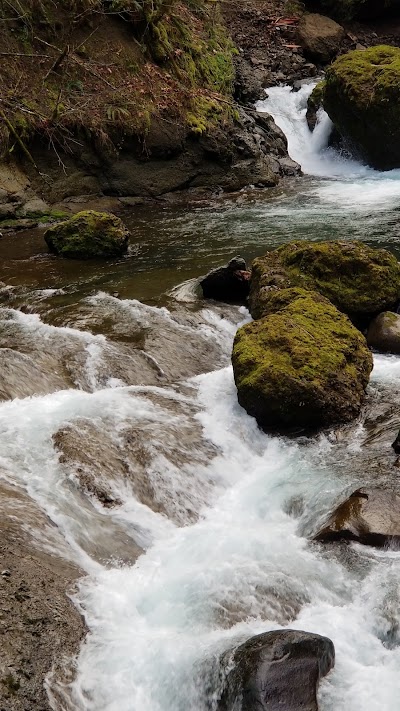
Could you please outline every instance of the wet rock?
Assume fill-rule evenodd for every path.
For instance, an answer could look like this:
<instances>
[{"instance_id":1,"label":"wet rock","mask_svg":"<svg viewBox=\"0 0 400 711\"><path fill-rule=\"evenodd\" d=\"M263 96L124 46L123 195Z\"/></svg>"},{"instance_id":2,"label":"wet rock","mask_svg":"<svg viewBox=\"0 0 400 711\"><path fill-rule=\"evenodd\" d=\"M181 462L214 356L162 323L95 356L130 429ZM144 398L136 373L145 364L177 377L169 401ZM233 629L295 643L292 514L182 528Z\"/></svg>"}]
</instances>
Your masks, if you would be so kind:
<instances>
[{"instance_id":1,"label":"wet rock","mask_svg":"<svg viewBox=\"0 0 400 711\"><path fill-rule=\"evenodd\" d=\"M325 542L340 540L353 540L366 545L377 546L383 546L389 543L400 542L400 492L375 488L361 488L356 491L333 512L324 526L315 536L315 540Z\"/></svg>"},{"instance_id":2,"label":"wet rock","mask_svg":"<svg viewBox=\"0 0 400 711\"><path fill-rule=\"evenodd\" d=\"M318 293L297 289L281 289L269 294L269 315L240 328L235 337L232 356L232 362L239 403L265 430L314 429L350 420L357 415L361 407L372 366L372 356L362 335L351 323L349 319Z\"/></svg>"},{"instance_id":3,"label":"wet rock","mask_svg":"<svg viewBox=\"0 0 400 711\"><path fill-rule=\"evenodd\" d=\"M233 659L234 667L228 674L222 696L218 706L218 711L256 711L318 711L317 690L319 682L334 667L335 655L334 646L331 640L325 637L301 631L283 630L269 632L252 637L235 651Z\"/></svg>"},{"instance_id":4,"label":"wet rock","mask_svg":"<svg viewBox=\"0 0 400 711\"><path fill-rule=\"evenodd\" d=\"M378 315L370 324L367 334L367 341L369 346L381 352L400 354L400 315L393 312L385 312Z\"/></svg>"},{"instance_id":5,"label":"wet rock","mask_svg":"<svg viewBox=\"0 0 400 711\"><path fill-rule=\"evenodd\" d=\"M331 19L320 14L306 13L301 18L298 29L297 38L304 51L305 55L315 61L323 63L328 63L338 52L345 33L343 27Z\"/></svg>"},{"instance_id":6,"label":"wet rock","mask_svg":"<svg viewBox=\"0 0 400 711\"><path fill-rule=\"evenodd\" d=\"M400 265L392 254L382 249L374 249L360 242L352 241L311 242L304 241L287 244L253 261L250 287L249 306L253 318L260 318L270 312L269 300L272 292L282 288L297 287L318 291L327 298L341 311L347 314L355 321L368 321L379 312L393 308L400 296Z\"/></svg>"},{"instance_id":7,"label":"wet rock","mask_svg":"<svg viewBox=\"0 0 400 711\"><path fill-rule=\"evenodd\" d=\"M122 255L127 251L129 232L119 218L111 214L87 210L78 213L73 217L50 228L45 233L44 238L51 252L67 258L83 259L96 258L108 258Z\"/></svg>"},{"instance_id":8,"label":"wet rock","mask_svg":"<svg viewBox=\"0 0 400 711\"><path fill-rule=\"evenodd\" d=\"M301 167L297 162L293 160L289 157L280 158L278 162L279 162L280 170L283 175L294 176L302 174Z\"/></svg>"},{"instance_id":9,"label":"wet rock","mask_svg":"<svg viewBox=\"0 0 400 711\"><path fill-rule=\"evenodd\" d=\"M308 99L307 104L306 120L310 131L313 131L316 125L318 118L318 114L319 110L323 107L323 93L325 84L324 80L316 85Z\"/></svg>"},{"instance_id":10,"label":"wet rock","mask_svg":"<svg viewBox=\"0 0 400 711\"><path fill-rule=\"evenodd\" d=\"M230 260L226 266L215 269L208 273L200 282L204 298L230 303L245 303L249 293L250 273L247 269L245 260L238 256Z\"/></svg>"},{"instance_id":11,"label":"wet rock","mask_svg":"<svg viewBox=\"0 0 400 711\"><path fill-rule=\"evenodd\" d=\"M400 71L400 48L382 45L363 50L356 50L348 53L336 60L326 73L326 85L324 91L324 107L341 135L354 146L355 151L373 167L383 171L400 167L400 85L398 79Z\"/></svg>"},{"instance_id":12,"label":"wet rock","mask_svg":"<svg viewBox=\"0 0 400 711\"><path fill-rule=\"evenodd\" d=\"M400 454L400 431L392 444L392 446L396 454ZM397 467L397 462L396 465Z\"/></svg>"},{"instance_id":13,"label":"wet rock","mask_svg":"<svg viewBox=\"0 0 400 711\"><path fill-rule=\"evenodd\" d=\"M243 103L254 103L264 97L265 93L263 87L264 82L263 80L267 78L267 72L263 73L256 69L248 62L239 56L235 63L234 95L237 100Z\"/></svg>"}]
</instances>

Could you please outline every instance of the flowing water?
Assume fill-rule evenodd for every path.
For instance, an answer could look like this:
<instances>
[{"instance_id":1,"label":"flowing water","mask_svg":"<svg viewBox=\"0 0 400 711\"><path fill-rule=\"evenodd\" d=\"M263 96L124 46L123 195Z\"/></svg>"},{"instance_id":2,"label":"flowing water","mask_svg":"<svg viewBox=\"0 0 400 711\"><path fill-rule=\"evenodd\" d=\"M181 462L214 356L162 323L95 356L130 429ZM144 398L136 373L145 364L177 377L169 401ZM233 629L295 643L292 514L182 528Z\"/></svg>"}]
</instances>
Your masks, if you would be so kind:
<instances>
[{"instance_id":1,"label":"flowing water","mask_svg":"<svg viewBox=\"0 0 400 711\"><path fill-rule=\"evenodd\" d=\"M49 691L55 710L94 711L214 711L222 681L216 660L222 652L260 631L289 627L328 635L336 646L336 668L320 686L320 711L397 711L400 695L400 552L350 545L320 546L309 538L333 506L355 487L373 482L395 485L397 476L390 444L400 426L400 358L377 355L366 405L357 422L313 439L292 440L264 434L238 405L229 357L236 326L249 318L245 308L198 303L188 281L239 252L249 259L292 238L360 238L399 253L400 171L380 174L327 147L330 127L324 114L312 136L305 123L305 105L310 86L295 93L284 87L271 89L258 109L271 112L288 137L291 156L302 164L305 176L273 190L247 192L224 201L185 210L165 206L151 216L144 210L126 216L134 235L129 256L109 264L66 262L47 255L40 232L0 240L1 318L0 474L7 483L27 492L58 527L66 544L56 552L76 561L87 572L74 595L90 630L78 656L76 681L64 688L60 679L49 678ZM36 542L48 548L54 544L48 530L34 532Z\"/></svg>"}]
</instances>

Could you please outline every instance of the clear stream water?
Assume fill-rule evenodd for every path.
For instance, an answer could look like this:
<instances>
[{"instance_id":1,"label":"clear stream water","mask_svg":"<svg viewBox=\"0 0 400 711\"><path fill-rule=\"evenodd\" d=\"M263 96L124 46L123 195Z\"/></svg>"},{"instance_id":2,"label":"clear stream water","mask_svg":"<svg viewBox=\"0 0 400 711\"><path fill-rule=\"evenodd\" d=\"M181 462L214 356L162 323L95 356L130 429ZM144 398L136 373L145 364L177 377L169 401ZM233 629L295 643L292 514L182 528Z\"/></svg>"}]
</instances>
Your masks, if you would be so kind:
<instances>
[{"instance_id":1,"label":"clear stream water","mask_svg":"<svg viewBox=\"0 0 400 711\"><path fill-rule=\"evenodd\" d=\"M329 635L336 647L336 669L320 684L320 711L398 711L400 703L400 552L351 545L319 546L308 541L328 511L352 489L373 482L394 485L398 476L390 444L400 426L400 358L377 355L366 405L357 423L310 439L292 440L264 434L237 404L229 351L238 324L248 319L246 309L185 301L190 290L173 288L238 253L250 258L293 238L361 238L399 253L400 171L380 174L327 148L330 120L323 114L313 136L304 122L308 86L295 93L284 87L271 89L257 108L271 112L288 137L290 154L302 164L305 176L273 190L242 193L230 199L185 210L160 206L159 214L148 215L145 209L127 217L134 234L129 257L107 265L62 262L46 254L40 232L0 240L0 278L8 285L1 310L0 351L3 399L0 405L0 476L27 492L58 526L66 543L60 553L78 562L86 573L74 597L85 615L89 630L77 660L77 675L71 687L48 681L55 709L90 711L214 711L221 681L215 661L221 652L261 631L287 627ZM105 488L114 505L105 508L78 473L78 464L97 486ZM52 543L45 530L35 533L44 546Z\"/></svg>"}]
</instances>

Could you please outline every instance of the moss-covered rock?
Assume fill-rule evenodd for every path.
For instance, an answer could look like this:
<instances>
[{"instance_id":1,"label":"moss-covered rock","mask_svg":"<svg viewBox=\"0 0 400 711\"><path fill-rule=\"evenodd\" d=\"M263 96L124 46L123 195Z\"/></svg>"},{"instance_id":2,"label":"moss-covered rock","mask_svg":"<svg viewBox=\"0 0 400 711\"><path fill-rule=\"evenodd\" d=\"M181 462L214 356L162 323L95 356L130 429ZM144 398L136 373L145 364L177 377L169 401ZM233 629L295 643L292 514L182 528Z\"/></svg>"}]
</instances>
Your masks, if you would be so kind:
<instances>
[{"instance_id":1,"label":"moss-covered rock","mask_svg":"<svg viewBox=\"0 0 400 711\"><path fill-rule=\"evenodd\" d=\"M349 319L318 293L299 289L280 291L272 308L280 308L276 312L240 328L236 335L233 348L232 361L239 402L249 414L255 417L260 426L266 429L284 430L288 428L313 429L351 420L359 412L372 367L372 356L361 333L352 325Z\"/></svg>"},{"instance_id":2,"label":"moss-covered rock","mask_svg":"<svg viewBox=\"0 0 400 711\"><path fill-rule=\"evenodd\" d=\"M327 298L340 310L356 321L360 320L364 323L381 311L390 310L400 297L400 264L392 254L383 249L374 249L360 242L352 241L311 242L303 241L285 245L255 260L252 265L249 307L253 318L259 318L271 312L271 294L278 289L296 287L317 291Z\"/></svg>"},{"instance_id":3,"label":"moss-covered rock","mask_svg":"<svg viewBox=\"0 0 400 711\"><path fill-rule=\"evenodd\" d=\"M98 258L109 258L123 255L127 250L129 233L121 220L116 215L88 210L77 213L73 217L50 228L45 233L44 238L51 252L67 258L83 259Z\"/></svg>"},{"instance_id":4,"label":"moss-covered rock","mask_svg":"<svg viewBox=\"0 0 400 711\"><path fill-rule=\"evenodd\" d=\"M319 109L323 107L323 100L325 84L325 81L320 81L314 88L308 99L307 103L307 107L306 118L309 129L313 131L317 122L317 117Z\"/></svg>"},{"instance_id":5,"label":"moss-covered rock","mask_svg":"<svg viewBox=\"0 0 400 711\"><path fill-rule=\"evenodd\" d=\"M400 48L381 45L364 50L357 50L348 53L337 59L327 71L323 102L326 110L340 134L349 140L358 153L373 167L384 170L400 167Z\"/></svg>"}]
</instances>

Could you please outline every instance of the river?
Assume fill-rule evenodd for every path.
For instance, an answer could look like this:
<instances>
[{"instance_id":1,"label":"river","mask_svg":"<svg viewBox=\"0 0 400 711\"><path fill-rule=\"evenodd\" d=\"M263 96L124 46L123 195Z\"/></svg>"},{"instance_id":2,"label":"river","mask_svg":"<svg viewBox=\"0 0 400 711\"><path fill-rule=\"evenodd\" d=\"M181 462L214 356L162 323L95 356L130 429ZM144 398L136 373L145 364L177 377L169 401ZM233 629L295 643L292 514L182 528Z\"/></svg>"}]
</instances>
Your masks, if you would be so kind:
<instances>
[{"instance_id":1,"label":"river","mask_svg":"<svg viewBox=\"0 0 400 711\"><path fill-rule=\"evenodd\" d=\"M0 240L0 278L6 283L0 315L3 401L0 405L0 476L28 493L58 527L66 544L56 552L77 562L86 571L73 598L85 615L89 632L78 657L76 678L68 688L53 678L49 682L55 710L92 711L214 711L221 682L216 660L221 652L259 632L288 627L328 635L336 646L336 667L319 688L320 711L396 711L400 696L400 551L378 550L353 544L321 546L308 540L335 503L360 484L397 482L390 444L399 428L400 358L376 355L366 406L356 423L312 438L292 439L265 435L238 405L229 355L236 327L250 317L244 308L196 302L189 281L238 253L249 259L291 239L360 238L399 254L400 171L380 174L328 148L329 119L323 115L313 136L304 122L308 86L295 93L282 86L271 90L258 109L271 112L288 137L290 155L302 164L305 176L268 191L251 191L187 209L160 205L158 212L141 209L125 217L133 236L129 256L111 264L67 262L46 254L41 231ZM39 545L52 546L51 535L43 529L35 534Z\"/></svg>"}]
</instances>

